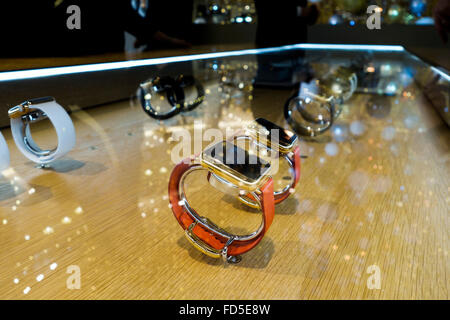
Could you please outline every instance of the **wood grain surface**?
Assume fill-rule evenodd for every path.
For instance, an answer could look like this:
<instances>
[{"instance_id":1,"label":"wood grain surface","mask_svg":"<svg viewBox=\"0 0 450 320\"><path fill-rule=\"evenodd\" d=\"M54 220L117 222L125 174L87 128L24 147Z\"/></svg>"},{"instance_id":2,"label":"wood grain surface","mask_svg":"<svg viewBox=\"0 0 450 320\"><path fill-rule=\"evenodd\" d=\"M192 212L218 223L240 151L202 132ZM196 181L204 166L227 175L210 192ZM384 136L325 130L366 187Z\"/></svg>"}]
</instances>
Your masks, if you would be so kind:
<instances>
[{"instance_id":1,"label":"wood grain surface","mask_svg":"<svg viewBox=\"0 0 450 320\"><path fill-rule=\"evenodd\" d=\"M291 92L285 90L255 89L248 94L224 97L215 81L206 82L207 94L205 102L194 111L163 122L157 122L146 115L134 99L85 110L74 110L71 115L77 132L77 144L74 150L47 169L37 168L20 154L13 142L9 129L2 130L10 149L12 164L0 180L0 299L449 299L449 273L450 131L414 84L397 97L384 98L381 112L372 114L373 96L356 93L345 106L333 129L316 141L302 140L302 174L299 186L288 200L277 206L275 219L267 235L255 249L244 255L241 264L229 265L205 256L190 245L168 206L167 184L172 167L171 151L176 145L171 134L183 128L192 132L196 121L202 121L203 128L238 128L257 117L264 117L287 128L281 108ZM245 208L234 199L220 193L207 184L204 173L200 172L188 178L188 196L194 209L235 233L247 233L256 229L261 220L260 213ZM33 126L33 135L39 143L49 144L56 139L49 123L42 122ZM77 265L81 272L81 289L72 291L67 288L67 267ZM371 265L380 268L380 289L369 289ZM282 165L275 184L281 186L288 171Z\"/></svg>"}]
</instances>

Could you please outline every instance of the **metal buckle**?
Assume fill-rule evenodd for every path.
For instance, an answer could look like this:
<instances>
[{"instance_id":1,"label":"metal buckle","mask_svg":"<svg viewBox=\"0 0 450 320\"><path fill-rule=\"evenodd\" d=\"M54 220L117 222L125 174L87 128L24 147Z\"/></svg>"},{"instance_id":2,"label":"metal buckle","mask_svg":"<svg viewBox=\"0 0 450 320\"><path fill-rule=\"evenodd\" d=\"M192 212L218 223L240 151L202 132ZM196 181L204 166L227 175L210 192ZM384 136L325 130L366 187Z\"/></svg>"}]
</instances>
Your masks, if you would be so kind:
<instances>
[{"instance_id":1,"label":"metal buckle","mask_svg":"<svg viewBox=\"0 0 450 320\"><path fill-rule=\"evenodd\" d=\"M22 117L23 120L27 122L34 122L42 120L47 118L45 113L36 108L33 108L33 106L49 102L55 101L54 97L45 97L39 98L29 100L22 103L8 110L8 114L9 118L13 119Z\"/></svg>"},{"instance_id":2,"label":"metal buckle","mask_svg":"<svg viewBox=\"0 0 450 320\"><path fill-rule=\"evenodd\" d=\"M185 230L185 234L187 238L193 246L206 255L213 258L222 258L224 262L236 263L242 260L239 256L234 257L232 256L228 256L228 248L235 239L235 236L230 236L229 239L222 250L218 250L210 246L194 234L193 230L197 225L199 221L195 221ZM222 232L225 231L221 229L211 221L208 218L202 217L202 221L207 225L212 227L212 229L216 229Z\"/></svg>"},{"instance_id":3,"label":"metal buckle","mask_svg":"<svg viewBox=\"0 0 450 320\"><path fill-rule=\"evenodd\" d=\"M222 250L221 254L223 262L227 262L231 264L239 263L242 259L241 256L228 256L228 248L232 243L235 239L235 238L233 235L227 242L226 244Z\"/></svg>"},{"instance_id":4,"label":"metal buckle","mask_svg":"<svg viewBox=\"0 0 450 320\"><path fill-rule=\"evenodd\" d=\"M185 234L187 238L191 243L196 248L203 253L213 258L220 258L222 254L221 250L217 250L213 248L207 244L193 233L193 230L198 223L198 221L195 221L186 229Z\"/></svg>"},{"instance_id":5,"label":"metal buckle","mask_svg":"<svg viewBox=\"0 0 450 320\"><path fill-rule=\"evenodd\" d=\"M9 108L8 114L9 118L14 119L23 117L27 115L31 112L33 111L37 111L37 109L31 108L31 103L27 101L10 109Z\"/></svg>"},{"instance_id":6,"label":"metal buckle","mask_svg":"<svg viewBox=\"0 0 450 320\"><path fill-rule=\"evenodd\" d=\"M26 114L21 116L22 120L23 121L28 124L38 122L48 118L46 114L42 111L37 109L32 109Z\"/></svg>"}]
</instances>

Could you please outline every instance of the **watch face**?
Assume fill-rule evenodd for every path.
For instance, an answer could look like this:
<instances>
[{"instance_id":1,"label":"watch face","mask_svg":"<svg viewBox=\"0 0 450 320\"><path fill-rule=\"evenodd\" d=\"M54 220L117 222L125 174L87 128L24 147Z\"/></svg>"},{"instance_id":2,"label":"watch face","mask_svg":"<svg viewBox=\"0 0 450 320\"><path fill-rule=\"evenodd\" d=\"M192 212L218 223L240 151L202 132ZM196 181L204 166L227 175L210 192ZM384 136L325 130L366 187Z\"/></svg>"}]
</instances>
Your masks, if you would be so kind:
<instances>
[{"instance_id":1,"label":"watch face","mask_svg":"<svg viewBox=\"0 0 450 320\"><path fill-rule=\"evenodd\" d=\"M255 120L254 124L250 125L249 129L256 129L257 136L260 140L264 140L269 146L273 144L277 144L281 151L290 151L294 145L297 140L297 136L291 131L284 129L277 125L263 118L259 118ZM273 134L277 131L279 136ZM264 137L264 139L260 138Z\"/></svg>"},{"instance_id":2,"label":"watch face","mask_svg":"<svg viewBox=\"0 0 450 320\"><path fill-rule=\"evenodd\" d=\"M268 174L271 166L269 162L259 157L252 152L238 146L233 143L227 141L223 141L206 149L202 154L202 163L212 170L215 173L234 184L247 189L256 189Z\"/></svg>"}]
</instances>

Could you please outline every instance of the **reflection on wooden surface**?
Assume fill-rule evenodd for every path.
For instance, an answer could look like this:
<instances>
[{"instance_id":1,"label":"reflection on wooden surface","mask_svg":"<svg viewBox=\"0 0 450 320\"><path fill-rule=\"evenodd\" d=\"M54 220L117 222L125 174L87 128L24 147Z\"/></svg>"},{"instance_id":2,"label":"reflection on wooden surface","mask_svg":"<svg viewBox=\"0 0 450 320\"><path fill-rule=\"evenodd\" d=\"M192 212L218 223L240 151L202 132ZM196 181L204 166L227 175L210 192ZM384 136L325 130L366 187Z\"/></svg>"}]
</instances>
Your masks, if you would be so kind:
<instances>
[{"instance_id":1,"label":"reflection on wooden surface","mask_svg":"<svg viewBox=\"0 0 450 320\"><path fill-rule=\"evenodd\" d=\"M255 89L251 97L222 99L215 83L209 83L205 103L194 111L159 124L144 113L139 106L127 101L72 113L77 133L77 147L50 169L38 169L18 152L7 129L2 130L10 149L12 166L0 181L0 298L67 299L101 298L112 299L331 299L399 299L430 298L449 299L448 267L449 231L448 209L450 198L449 144L450 133L416 88L407 88L411 94L390 98L391 108L385 118L372 117L367 111L368 95L354 95L333 128L318 142L302 140L302 178L294 194L285 202L277 206L275 220L267 235L255 249L244 255L241 264L224 266L222 262L205 256L191 247L168 207L167 185L172 166L170 153L175 144L170 138L175 128L184 127L192 131L194 120L203 120L206 128L238 127L255 118L262 116L281 125L286 125L282 116L282 105L289 95L288 91ZM216 193L201 180L197 186L192 178L192 200L199 212L236 231L255 228L260 220L259 214L244 209L228 197ZM68 266L80 266L82 287L78 290L69 290L66 286ZM381 273L381 288L373 291L367 287L369 266L378 266ZM52 130L42 125L36 128L35 137L41 141L49 140Z\"/></svg>"}]
</instances>

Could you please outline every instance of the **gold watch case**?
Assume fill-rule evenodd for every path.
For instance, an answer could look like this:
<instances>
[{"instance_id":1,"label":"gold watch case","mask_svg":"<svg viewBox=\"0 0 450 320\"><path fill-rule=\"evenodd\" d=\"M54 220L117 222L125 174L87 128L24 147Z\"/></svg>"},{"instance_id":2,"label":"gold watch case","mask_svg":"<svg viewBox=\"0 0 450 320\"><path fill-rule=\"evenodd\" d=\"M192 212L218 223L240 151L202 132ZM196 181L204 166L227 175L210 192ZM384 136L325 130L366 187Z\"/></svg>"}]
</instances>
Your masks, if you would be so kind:
<instances>
[{"instance_id":1,"label":"gold watch case","mask_svg":"<svg viewBox=\"0 0 450 320\"><path fill-rule=\"evenodd\" d=\"M257 118L257 119L248 125L245 133L257 140L259 143L264 145L273 150L278 150L279 153L286 154L292 152L298 140L297 136L294 132L285 129L265 119L261 118ZM273 130L278 130L278 137L272 136Z\"/></svg>"},{"instance_id":2,"label":"gold watch case","mask_svg":"<svg viewBox=\"0 0 450 320\"><path fill-rule=\"evenodd\" d=\"M263 147L257 144L254 140L249 137L244 137L244 139L237 138L232 141L225 140L210 146L203 151L200 158L201 165L206 168L215 175L221 178L242 190L250 192L257 191L270 179L272 172L272 167L270 157L259 156L262 154L269 154L269 150L261 150ZM241 147L242 143L245 146Z\"/></svg>"}]
</instances>

